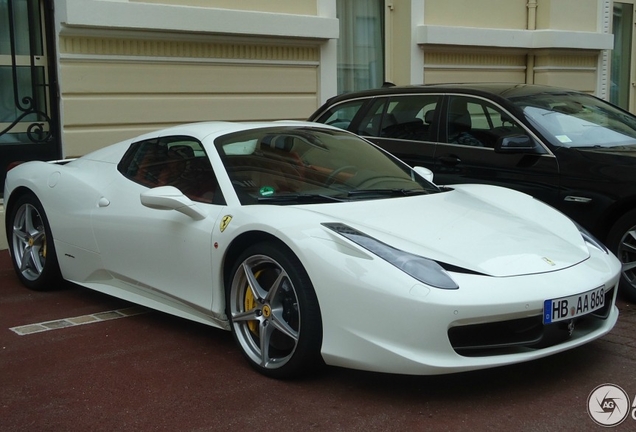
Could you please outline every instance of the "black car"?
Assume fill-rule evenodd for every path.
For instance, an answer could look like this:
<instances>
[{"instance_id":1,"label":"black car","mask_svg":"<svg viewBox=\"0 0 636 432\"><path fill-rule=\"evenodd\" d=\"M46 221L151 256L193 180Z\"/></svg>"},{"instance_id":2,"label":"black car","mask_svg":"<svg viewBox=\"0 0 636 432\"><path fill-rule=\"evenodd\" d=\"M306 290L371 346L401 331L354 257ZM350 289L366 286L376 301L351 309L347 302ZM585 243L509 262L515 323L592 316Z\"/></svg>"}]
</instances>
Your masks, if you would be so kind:
<instances>
[{"instance_id":1,"label":"black car","mask_svg":"<svg viewBox=\"0 0 636 432\"><path fill-rule=\"evenodd\" d=\"M313 121L337 126L365 137L413 166L423 166L433 171L436 183L442 185L458 183L483 183L509 187L529 194L562 211L603 241L623 262L621 291L632 300L636 300L636 116L591 95L566 89L534 85L498 84L444 84L446 85L397 86L340 95L331 99L308 119Z\"/></svg>"}]
</instances>

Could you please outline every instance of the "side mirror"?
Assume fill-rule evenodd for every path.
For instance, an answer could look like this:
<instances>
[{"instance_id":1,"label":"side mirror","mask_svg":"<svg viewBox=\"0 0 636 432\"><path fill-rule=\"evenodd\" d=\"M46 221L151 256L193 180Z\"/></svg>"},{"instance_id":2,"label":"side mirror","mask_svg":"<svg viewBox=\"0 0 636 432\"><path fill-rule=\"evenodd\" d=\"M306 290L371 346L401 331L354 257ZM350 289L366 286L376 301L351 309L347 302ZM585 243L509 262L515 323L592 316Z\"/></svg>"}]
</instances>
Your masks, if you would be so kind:
<instances>
[{"instance_id":1,"label":"side mirror","mask_svg":"<svg viewBox=\"0 0 636 432\"><path fill-rule=\"evenodd\" d=\"M534 151L535 147L534 143L529 136L525 135L512 135L499 138L495 146L495 151L501 153L517 153Z\"/></svg>"},{"instance_id":2,"label":"side mirror","mask_svg":"<svg viewBox=\"0 0 636 432\"><path fill-rule=\"evenodd\" d=\"M434 176L433 172L429 169L422 166L415 166L413 169L416 173L428 181L432 183L433 181Z\"/></svg>"},{"instance_id":3,"label":"side mirror","mask_svg":"<svg viewBox=\"0 0 636 432\"><path fill-rule=\"evenodd\" d=\"M200 210L198 206L175 187L171 186L160 186L144 192L140 195L141 204L146 207L159 210L175 210L188 216L196 220L201 220L205 218L206 214Z\"/></svg>"}]
</instances>

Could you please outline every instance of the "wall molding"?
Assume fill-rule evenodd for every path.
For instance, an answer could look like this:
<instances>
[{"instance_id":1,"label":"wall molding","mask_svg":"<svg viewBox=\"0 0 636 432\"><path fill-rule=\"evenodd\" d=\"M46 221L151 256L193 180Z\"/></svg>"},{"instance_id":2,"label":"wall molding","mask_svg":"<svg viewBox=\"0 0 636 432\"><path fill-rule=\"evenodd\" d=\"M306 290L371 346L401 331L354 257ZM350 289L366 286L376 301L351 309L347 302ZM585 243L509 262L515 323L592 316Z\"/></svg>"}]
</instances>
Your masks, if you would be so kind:
<instances>
[{"instance_id":1,"label":"wall molding","mask_svg":"<svg viewBox=\"0 0 636 432\"><path fill-rule=\"evenodd\" d=\"M418 45L434 45L471 46L497 48L540 49L567 49L598 50L611 49L613 45L613 35L593 32L583 32L552 30L533 30L493 29L449 26L421 25L416 28L417 34L416 40Z\"/></svg>"},{"instance_id":2,"label":"wall molding","mask_svg":"<svg viewBox=\"0 0 636 432\"><path fill-rule=\"evenodd\" d=\"M320 59L320 51L318 47L308 46L247 44L159 40L116 38L105 38L72 36L62 36L59 41L59 51L60 59L82 59L91 58L104 61L109 59L126 60L142 60L153 59L157 61L182 60L196 61L223 60L250 62L256 61L273 62L281 64L295 64L304 63L312 65L317 65Z\"/></svg>"},{"instance_id":3,"label":"wall molding","mask_svg":"<svg viewBox=\"0 0 636 432\"><path fill-rule=\"evenodd\" d=\"M114 30L126 30L212 34L258 37L298 38L316 40L325 40L339 38L339 24L337 18L329 17L213 8L182 5L100 0L66 0L56 13L62 35L66 28L102 28Z\"/></svg>"}]
</instances>

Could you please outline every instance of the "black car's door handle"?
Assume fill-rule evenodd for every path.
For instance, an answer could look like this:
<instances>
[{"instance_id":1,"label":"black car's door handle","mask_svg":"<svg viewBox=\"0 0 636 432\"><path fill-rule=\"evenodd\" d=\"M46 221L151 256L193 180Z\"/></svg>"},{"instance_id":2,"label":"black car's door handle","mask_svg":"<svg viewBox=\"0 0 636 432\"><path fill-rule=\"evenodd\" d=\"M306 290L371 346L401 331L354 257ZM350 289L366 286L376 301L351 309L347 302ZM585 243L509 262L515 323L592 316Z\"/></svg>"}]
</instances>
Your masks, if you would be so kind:
<instances>
[{"instance_id":1,"label":"black car's door handle","mask_svg":"<svg viewBox=\"0 0 636 432\"><path fill-rule=\"evenodd\" d=\"M462 161L459 157L452 155L446 155L448 156L443 156L439 158L439 160L442 164L449 165L456 165Z\"/></svg>"}]
</instances>

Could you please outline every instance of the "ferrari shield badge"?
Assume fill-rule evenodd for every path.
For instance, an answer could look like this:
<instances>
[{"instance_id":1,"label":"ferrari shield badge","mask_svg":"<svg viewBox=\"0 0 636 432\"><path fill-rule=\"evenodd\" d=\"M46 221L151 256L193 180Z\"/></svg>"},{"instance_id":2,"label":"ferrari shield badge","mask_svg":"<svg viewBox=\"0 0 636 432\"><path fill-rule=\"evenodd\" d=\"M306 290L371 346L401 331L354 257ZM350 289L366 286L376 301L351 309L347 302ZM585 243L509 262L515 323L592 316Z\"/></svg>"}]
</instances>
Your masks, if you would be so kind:
<instances>
[{"instance_id":1,"label":"ferrari shield badge","mask_svg":"<svg viewBox=\"0 0 636 432\"><path fill-rule=\"evenodd\" d=\"M225 215L222 219L220 223L220 231L223 232L227 227L231 221L232 220L232 216L230 215Z\"/></svg>"}]
</instances>

